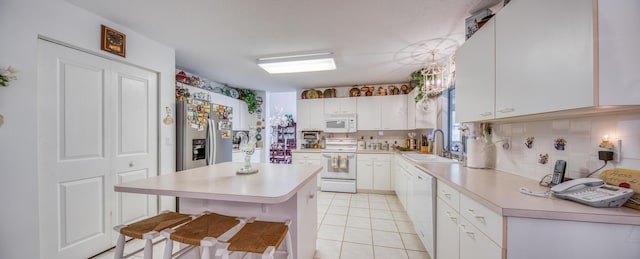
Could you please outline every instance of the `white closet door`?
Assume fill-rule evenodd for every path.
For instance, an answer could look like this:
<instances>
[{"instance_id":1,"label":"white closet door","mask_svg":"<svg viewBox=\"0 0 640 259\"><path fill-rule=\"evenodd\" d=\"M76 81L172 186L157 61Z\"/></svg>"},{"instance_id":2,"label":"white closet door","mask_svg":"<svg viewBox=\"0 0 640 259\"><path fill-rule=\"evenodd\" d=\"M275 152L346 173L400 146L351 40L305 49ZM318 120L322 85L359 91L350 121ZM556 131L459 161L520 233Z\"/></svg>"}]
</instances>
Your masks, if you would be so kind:
<instances>
[{"instance_id":1,"label":"white closet door","mask_svg":"<svg viewBox=\"0 0 640 259\"><path fill-rule=\"evenodd\" d=\"M113 148L111 153L112 161L112 173L115 184L142 179L158 175L157 164L157 79L156 74L145 70L114 62L111 65L112 113L111 121L113 130L110 137L113 141ZM114 210L113 225L125 224L157 214L157 196L115 192L111 186L110 190L114 195L113 200Z\"/></svg>"},{"instance_id":2,"label":"white closet door","mask_svg":"<svg viewBox=\"0 0 640 259\"><path fill-rule=\"evenodd\" d=\"M40 41L38 69L38 139L37 156L39 176L40 235L41 255L47 258L86 258L113 246L115 234L111 227L157 213L156 196L117 194L112 190L115 183L144 178L157 174L157 79L156 74L108 60L100 57L45 41Z\"/></svg>"},{"instance_id":3,"label":"white closet door","mask_svg":"<svg viewBox=\"0 0 640 259\"><path fill-rule=\"evenodd\" d=\"M108 74L109 61L101 58L41 40L39 46L38 81L38 157L40 212L40 234L41 254L43 258L85 258L110 247L112 230L110 220L112 184L108 175L111 167L109 151L112 147L110 141L109 117L112 110L109 103L110 88Z\"/></svg>"}]
</instances>

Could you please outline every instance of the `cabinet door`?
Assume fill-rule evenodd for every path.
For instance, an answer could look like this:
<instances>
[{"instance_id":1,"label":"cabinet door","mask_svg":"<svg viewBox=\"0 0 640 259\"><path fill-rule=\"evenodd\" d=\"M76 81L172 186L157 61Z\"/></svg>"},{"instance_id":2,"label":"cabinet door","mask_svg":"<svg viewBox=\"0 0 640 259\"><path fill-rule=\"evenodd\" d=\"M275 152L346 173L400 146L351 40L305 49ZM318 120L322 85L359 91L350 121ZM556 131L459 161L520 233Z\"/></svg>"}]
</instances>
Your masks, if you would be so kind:
<instances>
[{"instance_id":1,"label":"cabinet door","mask_svg":"<svg viewBox=\"0 0 640 259\"><path fill-rule=\"evenodd\" d=\"M436 258L456 259L460 259L460 251L459 237L460 233L458 228L459 216L457 211L448 206L445 202L438 198L437 201L436 233L437 239L436 245L437 247L436 251L437 255Z\"/></svg>"},{"instance_id":2,"label":"cabinet door","mask_svg":"<svg viewBox=\"0 0 640 259\"><path fill-rule=\"evenodd\" d=\"M384 130L406 130L407 126L407 99L406 101L407 95L396 95L392 96L377 97L381 100L379 102L380 104L380 128Z\"/></svg>"},{"instance_id":3,"label":"cabinet door","mask_svg":"<svg viewBox=\"0 0 640 259\"><path fill-rule=\"evenodd\" d=\"M297 100L296 103L296 115L298 130L304 130L309 128L308 122L309 120L309 116L307 113L306 104L307 104L306 100Z\"/></svg>"},{"instance_id":4,"label":"cabinet door","mask_svg":"<svg viewBox=\"0 0 640 259\"><path fill-rule=\"evenodd\" d=\"M380 130L380 97L376 96L371 97L359 97L357 100L357 126L358 130Z\"/></svg>"},{"instance_id":5,"label":"cabinet door","mask_svg":"<svg viewBox=\"0 0 640 259\"><path fill-rule=\"evenodd\" d=\"M238 114L239 116L239 124L238 128L241 130L249 130L250 127L256 122L251 119L253 118L252 114L250 114L248 110L248 106L246 102L239 100L238 101L238 109L237 113L234 109L234 119Z\"/></svg>"},{"instance_id":6,"label":"cabinet door","mask_svg":"<svg viewBox=\"0 0 640 259\"><path fill-rule=\"evenodd\" d=\"M598 27L599 47L598 53L599 61L599 105L640 105L640 75L637 71L640 66L640 48L638 48L638 42L640 42L640 30L637 29L637 25L640 24L640 15L637 14L640 9L640 1L614 0L608 0L606 1L598 1Z\"/></svg>"},{"instance_id":7,"label":"cabinet door","mask_svg":"<svg viewBox=\"0 0 640 259\"><path fill-rule=\"evenodd\" d=\"M391 189L390 181L391 183L390 174L390 165L389 161L373 161L373 190L382 190L387 191Z\"/></svg>"},{"instance_id":8,"label":"cabinet door","mask_svg":"<svg viewBox=\"0 0 640 259\"><path fill-rule=\"evenodd\" d=\"M324 130L324 103L323 99L311 99L307 101L307 107L308 111L307 111L309 122L309 127L314 130Z\"/></svg>"},{"instance_id":9,"label":"cabinet door","mask_svg":"<svg viewBox=\"0 0 640 259\"><path fill-rule=\"evenodd\" d=\"M493 119L495 107L495 76L496 72L495 61L495 29L496 19L491 19L456 51L456 117L456 122L466 122Z\"/></svg>"},{"instance_id":10,"label":"cabinet door","mask_svg":"<svg viewBox=\"0 0 640 259\"><path fill-rule=\"evenodd\" d=\"M460 226L459 224L460 232L460 259L502 259L502 252L501 248L471 224L465 218L460 218Z\"/></svg>"},{"instance_id":11,"label":"cabinet door","mask_svg":"<svg viewBox=\"0 0 640 259\"><path fill-rule=\"evenodd\" d=\"M416 210L415 212L416 205L416 201L414 195L414 183L413 176L410 172L406 171L405 172L405 181L407 186L406 193L406 204L407 202L406 209L407 213L413 222L416 222Z\"/></svg>"},{"instance_id":12,"label":"cabinet door","mask_svg":"<svg viewBox=\"0 0 640 259\"><path fill-rule=\"evenodd\" d=\"M357 189L365 189L372 190L373 188L373 161L368 159L366 160L357 160Z\"/></svg>"},{"instance_id":13,"label":"cabinet door","mask_svg":"<svg viewBox=\"0 0 640 259\"><path fill-rule=\"evenodd\" d=\"M340 99L343 99L341 98L327 98L329 99L324 99L324 113L327 114L337 114L341 113L340 103Z\"/></svg>"},{"instance_id":14,"label":"cabinet door","mask_svg":"<svg viewBox=\"0 0 640 259\"><path fill-rule=\"evenodd\" d=\"M340 103L340 110L342 113L351 114L355 114L357 111L357 98L338 98L338 99Z\"/></svg>"},{"instance_id":15,"label":"cabinet door","mask_svg":"<svg viewBox=\"0 0 640 259\"><path fill-rule=\"evenodd\" d=\"M420 90L419 87L415 87L407 96L407 125L407 129L410 130L416 129L416 106L415 99L419 90Z\"/></svg>"},{"instance_id":16,"label":"cabinet door","mask_svg":"<svg viewBox=\"0 0 640 259\"><path fill-rule=\"evenodd\" d=\"M324 130L324 103L323 99L305 99L303 100L298 100L296 109L298 122L298 126L299 130Z\"/></svg>"},{"instance_id":17,"label":"cabinet door","mask_svg":"<svg viewBox=\"0 0 640 259\"><path fill-rule=\"evenodd\" d=\"M500 118L585 107L594 106L594 64L593 5L592 1L578 0L557 1L553 0L540 0L538 1L513 1L502 9L496 16L496 118Z\"/></svg>"}]
</instances>

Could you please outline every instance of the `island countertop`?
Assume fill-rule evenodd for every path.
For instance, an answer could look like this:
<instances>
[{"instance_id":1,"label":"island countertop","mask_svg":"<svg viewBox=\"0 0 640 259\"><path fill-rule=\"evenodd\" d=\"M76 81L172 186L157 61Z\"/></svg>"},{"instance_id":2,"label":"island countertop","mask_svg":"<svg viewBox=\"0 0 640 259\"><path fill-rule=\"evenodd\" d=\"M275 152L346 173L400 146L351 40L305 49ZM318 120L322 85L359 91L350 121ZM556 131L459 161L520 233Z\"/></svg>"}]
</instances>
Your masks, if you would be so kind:
<instances>
[{"instance_id":1,"label":"island countertop","mask_svg":"<svg viewBox=\"0 0 640 259\"><path fill-rule=\"evenodd\" d=\"M291 198L301 188L321 171L321 166L308 165L252 163L259 171L258 173L242 175L235 172L245 164L241 162L228 162L178 172L115 185L114 191L121 192L173 196L185 198L210 199L215 200L272 204L284 202Z\"/></svg>"}]
</instances>

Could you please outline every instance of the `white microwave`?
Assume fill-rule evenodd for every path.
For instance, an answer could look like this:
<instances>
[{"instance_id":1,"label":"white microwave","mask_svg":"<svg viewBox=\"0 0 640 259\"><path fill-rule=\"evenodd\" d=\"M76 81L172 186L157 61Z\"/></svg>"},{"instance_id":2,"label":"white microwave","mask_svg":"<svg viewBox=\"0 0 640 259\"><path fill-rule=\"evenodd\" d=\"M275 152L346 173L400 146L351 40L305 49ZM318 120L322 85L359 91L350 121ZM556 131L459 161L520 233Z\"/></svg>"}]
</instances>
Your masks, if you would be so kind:
<instances>
[{"instance_id":1,"label":"white microwave","mask_svg":"<svg viewBox=\"0 0 640 259\"><path fill-rule=\"evenodd\" d=\"M332 133L351 133L357 131L356 120L356 114L342 114L338 115L325 115L325 132Z\"/></svg>"}]
</instances>

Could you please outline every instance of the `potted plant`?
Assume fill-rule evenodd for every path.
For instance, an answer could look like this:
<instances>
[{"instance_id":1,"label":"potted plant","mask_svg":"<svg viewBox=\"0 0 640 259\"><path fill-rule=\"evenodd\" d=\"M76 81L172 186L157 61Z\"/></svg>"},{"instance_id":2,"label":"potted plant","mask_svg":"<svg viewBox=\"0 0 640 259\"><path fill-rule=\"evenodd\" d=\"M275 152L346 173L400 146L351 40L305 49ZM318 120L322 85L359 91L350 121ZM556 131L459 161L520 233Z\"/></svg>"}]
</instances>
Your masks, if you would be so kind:
<instances>
[{"instance_id":1,"label":"potted plant","mask_svg":"<svg viewBox=\"0 0 640 259\"><path fill-rule=\"evenodd\" d=\"M252 114L257 110L258 106L256 98L254 91L247 89L238 89L239 95L239 99L247 103L249 113Z\"/></svg>"}]
</instances>

